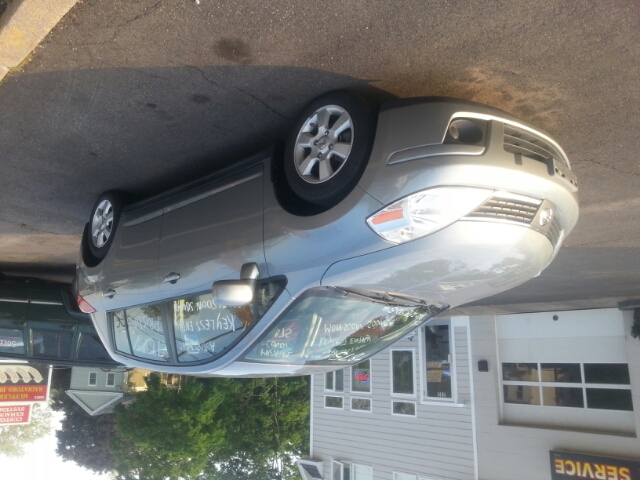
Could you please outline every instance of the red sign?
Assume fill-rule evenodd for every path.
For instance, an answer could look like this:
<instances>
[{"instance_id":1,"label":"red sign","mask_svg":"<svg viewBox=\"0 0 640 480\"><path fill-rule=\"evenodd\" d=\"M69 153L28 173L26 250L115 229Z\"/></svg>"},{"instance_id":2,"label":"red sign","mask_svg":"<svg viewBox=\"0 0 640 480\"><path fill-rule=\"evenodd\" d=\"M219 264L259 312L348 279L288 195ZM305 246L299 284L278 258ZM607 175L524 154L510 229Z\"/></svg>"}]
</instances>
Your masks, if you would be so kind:
<instances>
[{"instance_id":1,"label":"red sign","mask_svg":"<svg viewBox=\"0 0 640 480\"><path fill-rule=\"evenodd\" d=\"M0 406L0 426L18 424L27 424L30 420L30 415L31 405L27 404L28 405L8 405Z\"/></svg>"},{"instance_id":2,"label":"red sign","mask_svg":"<svg viewBox=\"0 0 640 480\"><path fill-rule=\"evenodd\" d=\"M370 378L370 377L369 373L363 372L356 372L355 375L355 380L359 381L360 382L365 383L369 382Z\"/></svg>"},{"instance_id":3,"label":"red sign","mask_svg":"<svg viewBox=\"0 0 640 480\"><path fill-rule=\"evenodd\" d=\"M11 365L0 363L0 405L7 402L15 403L22 402L47 401L49 388L50 375L50 371L48 367L38 366L33 366L26 364Z\"/></svg>"}]
</instances>

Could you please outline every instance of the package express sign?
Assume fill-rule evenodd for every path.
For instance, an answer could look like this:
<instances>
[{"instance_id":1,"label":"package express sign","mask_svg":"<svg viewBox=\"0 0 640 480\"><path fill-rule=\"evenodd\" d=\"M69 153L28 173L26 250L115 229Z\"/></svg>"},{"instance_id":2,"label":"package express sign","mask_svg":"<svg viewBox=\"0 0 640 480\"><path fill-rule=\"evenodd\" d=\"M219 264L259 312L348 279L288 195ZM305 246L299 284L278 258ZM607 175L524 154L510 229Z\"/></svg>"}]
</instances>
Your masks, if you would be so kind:
<instances>
[{"instance_id":1,"label":"package express sign","mask_svg":"<svg viewBox=\"0 0 640 480\"><path fill-rule=\"evenodd\" d=\"M640 461L590 455L559 451L550 451L551 475L552 480L581 479L608 480L640 480Z\"/></svg>"},{"instance_id":2,"label":"package express sign","mask_svg":"<svg viewBox=\"0 0 640 480\"><path fill-rule=\"evenodd\" d=\"M48 401L50 373L49 367L45 366L33 366L26 364L22 364L12 365L0 363L0 406L7 403Z\"/></svg>"}]
</instances>

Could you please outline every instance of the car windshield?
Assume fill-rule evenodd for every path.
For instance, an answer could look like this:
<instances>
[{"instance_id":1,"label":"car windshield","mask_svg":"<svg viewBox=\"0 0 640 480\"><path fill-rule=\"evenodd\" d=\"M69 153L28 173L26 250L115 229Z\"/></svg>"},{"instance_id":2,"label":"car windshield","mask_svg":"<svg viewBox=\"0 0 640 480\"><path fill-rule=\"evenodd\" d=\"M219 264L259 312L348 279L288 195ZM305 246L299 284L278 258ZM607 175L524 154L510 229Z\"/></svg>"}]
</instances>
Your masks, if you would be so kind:
<instances>
[{"instance_id":1,"label":"car windshield","mask_svg":"<svg viewBox=\"0 0 640 480\"><path fill-rule=\"evenodd\" d=\"M245 362L322 365L353 363L361 361L389 345L447 308L447 306L368 292L357 292L331 287L317 287L307 291L277 320L273 326L244 357Z\"/></svg>"}]
</instances>

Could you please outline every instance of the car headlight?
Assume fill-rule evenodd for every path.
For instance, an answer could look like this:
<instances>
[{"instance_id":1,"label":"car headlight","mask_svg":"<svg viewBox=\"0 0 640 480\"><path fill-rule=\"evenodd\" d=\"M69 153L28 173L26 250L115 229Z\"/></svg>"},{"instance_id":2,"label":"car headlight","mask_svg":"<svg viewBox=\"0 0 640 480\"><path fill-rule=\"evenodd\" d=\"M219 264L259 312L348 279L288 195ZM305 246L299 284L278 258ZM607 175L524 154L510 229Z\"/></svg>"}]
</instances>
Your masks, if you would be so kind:
<instances>
[{"instance_id":1,"label":"car headlight","mask_svg":"<svg viewBox=\"0 0 640 480\"><path fill-rule=\"evenodd\" d=\"M379 236L388 241L399 244L425 236L446 227L472 211L488 199L493 194L493 190L465 187L438 187L417 192L407 196L389 205L368 218L367 223Z\"/></svg>"}]
</instances>

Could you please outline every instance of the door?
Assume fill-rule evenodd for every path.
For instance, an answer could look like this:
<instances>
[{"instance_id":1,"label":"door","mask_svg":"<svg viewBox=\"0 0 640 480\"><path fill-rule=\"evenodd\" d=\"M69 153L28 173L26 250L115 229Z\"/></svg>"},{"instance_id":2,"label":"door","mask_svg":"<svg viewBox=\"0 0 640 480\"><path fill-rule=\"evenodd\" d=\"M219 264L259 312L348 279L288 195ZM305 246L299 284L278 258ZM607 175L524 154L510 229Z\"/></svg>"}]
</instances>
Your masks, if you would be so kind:
<instances>
[{"instance_id":1,"label":"door","mask_svg":"<svg viewBox=\"0 0 640 480\"><path fill-rule=\"evenodd\" d=\"M165 203L158 261L158 280L164 298L210 289L213 281L226 278L238 278L241 267L244 263L255 262L266 274L263 246L263 210L262 183L263 165L260 164L233 175L196 188L172 198Z\"/></svg>"},{"instance_id":2,"label":"door","mask_svg":"<svg viewBox=\"0 0 640 480\"><path fill-rule=\"evenodd\" d=\"M156 300L159 294L159 289L156 272L158 248L162 219L162 212L161 203L122 216L118 228L117 235L102 269L104 275L100 282L100 288L103 298L103 309L109 310L152 301Z\"/></svg>"}]
</instances>

